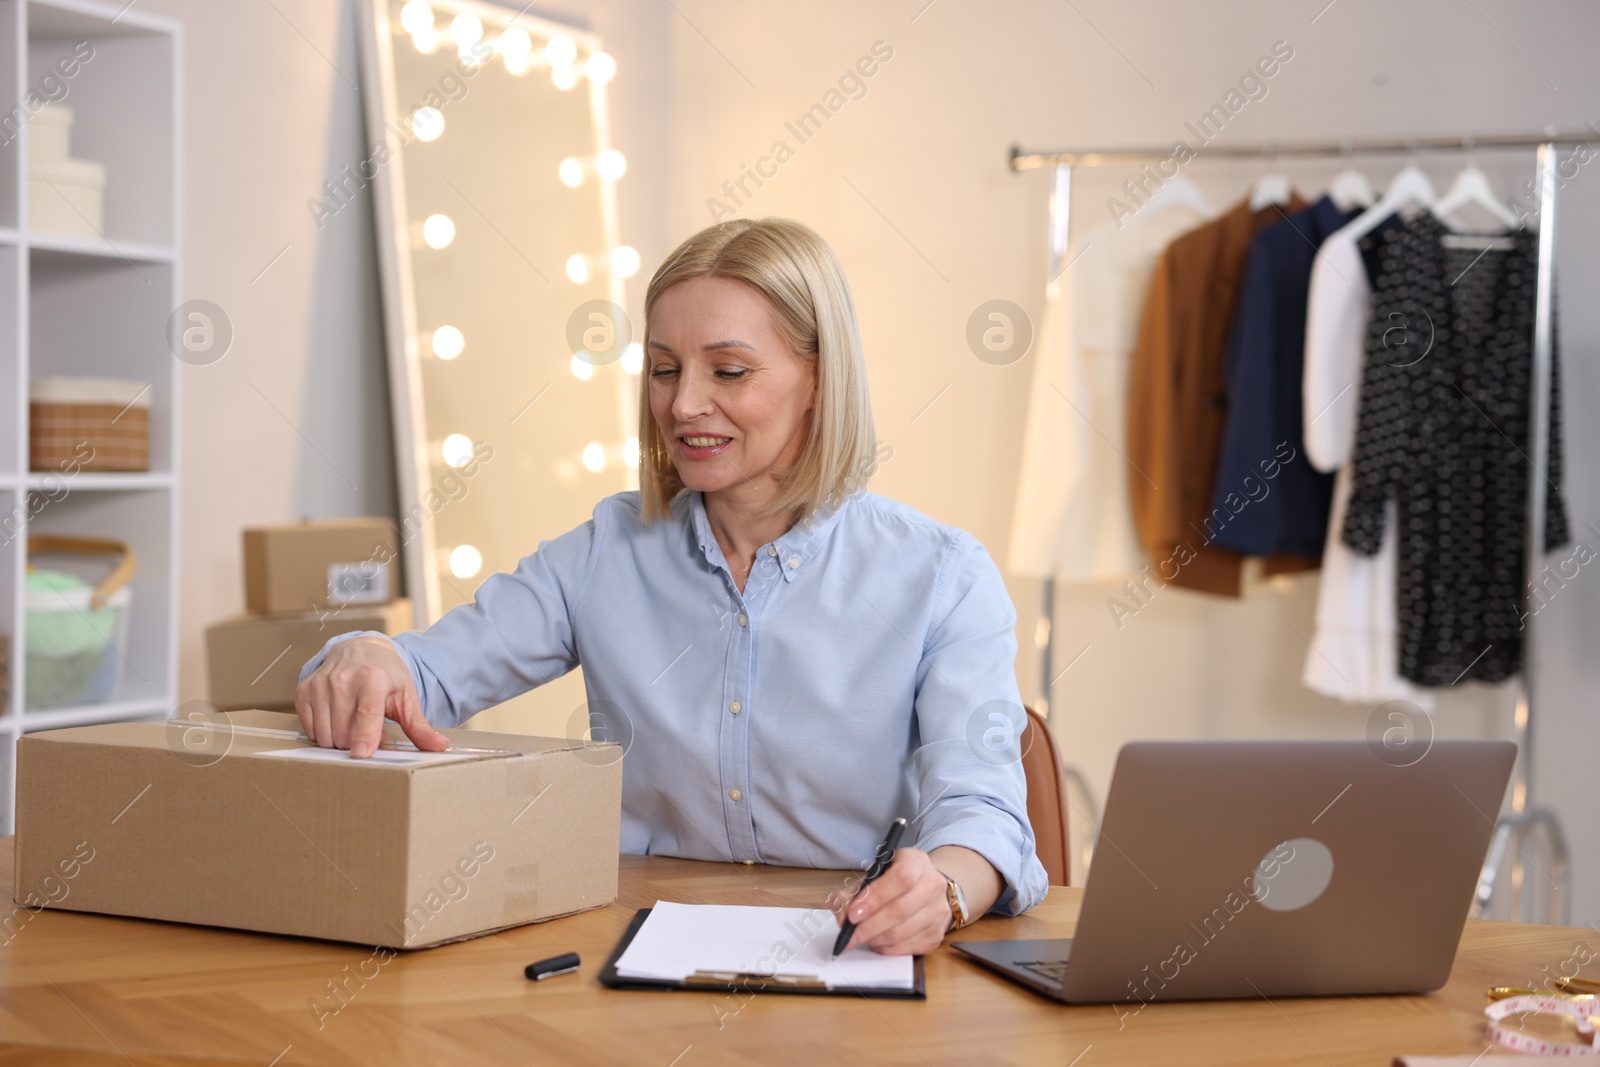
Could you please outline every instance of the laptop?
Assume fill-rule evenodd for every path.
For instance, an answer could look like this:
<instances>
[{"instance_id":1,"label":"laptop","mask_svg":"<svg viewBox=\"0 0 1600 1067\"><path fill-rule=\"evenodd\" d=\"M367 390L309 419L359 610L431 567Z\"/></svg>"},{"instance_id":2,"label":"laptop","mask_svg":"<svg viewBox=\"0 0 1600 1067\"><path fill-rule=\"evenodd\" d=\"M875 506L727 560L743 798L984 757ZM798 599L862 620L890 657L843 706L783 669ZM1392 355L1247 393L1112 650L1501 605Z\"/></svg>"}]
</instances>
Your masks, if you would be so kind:
<instances>
[{"instance_id":1,"label":"laptop","mask_svg":"<svg viewBox=\"0 0 1600 1067\"><path fill-rule=\"evenodd\" d=\"M1120 749L1074 938L952 942L952 948L982 965L1059 1002L1114 1004L1121 1019L1155 1001L1429 992L1447 981L1517 752L1510 741L1436 741L1403 754L1366 742L1200 742L1131 742Z\"/></svg>"}]
</instances>

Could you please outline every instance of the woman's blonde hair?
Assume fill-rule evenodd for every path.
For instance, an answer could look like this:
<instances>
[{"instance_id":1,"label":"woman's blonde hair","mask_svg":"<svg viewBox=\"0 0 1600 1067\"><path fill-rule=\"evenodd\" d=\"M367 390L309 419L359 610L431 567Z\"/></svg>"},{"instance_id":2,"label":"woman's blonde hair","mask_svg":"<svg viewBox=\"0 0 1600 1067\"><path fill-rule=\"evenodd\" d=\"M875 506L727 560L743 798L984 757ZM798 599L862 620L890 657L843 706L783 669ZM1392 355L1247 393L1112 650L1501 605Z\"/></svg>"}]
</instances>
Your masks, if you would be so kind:
<instances>
[{"instance_id":1,"label":"woman's blonde hair","mask_svg":"<svg viewBox=\"0 0 1600 1067\"><path fill-rule=\"evenodd\" d=\"M721 277L743 282L764 295L771 308L773 325L792 350L816 370L816 397L807 436L796 465L779 473L782 488L769 509L772 514L795 513L800 522L815 512L830 510L863 486L875 471L876 440L857 320L847 279L833 251L813 229L792 219L731 219L700 231L682 243L653 275L646 294L644 343L647 362L640 389L641 507L643 520L650 523L669 514L672 501L684 487L650 405L650 324L657 301L673 284L698 277Z\"/></svg>"}]
</instances>

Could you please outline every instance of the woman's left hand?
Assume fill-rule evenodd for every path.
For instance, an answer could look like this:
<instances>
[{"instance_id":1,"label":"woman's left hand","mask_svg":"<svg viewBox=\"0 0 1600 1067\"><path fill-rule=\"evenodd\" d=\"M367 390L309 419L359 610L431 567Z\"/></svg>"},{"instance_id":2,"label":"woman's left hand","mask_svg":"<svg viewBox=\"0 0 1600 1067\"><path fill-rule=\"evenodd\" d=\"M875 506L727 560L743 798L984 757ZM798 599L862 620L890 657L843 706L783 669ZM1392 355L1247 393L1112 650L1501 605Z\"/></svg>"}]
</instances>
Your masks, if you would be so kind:
<instances>
[{"instance_id":1,"label":"woman's left hand","mask_svg":"<svg viewBox=\"0 0 1600 1067\"><path fill-rule=\"evenodd\" d=\"M857 925L847 948L864 945L880 953L894 955L928 953L940 944L951 921L946 878L933 864L927 853L915 848L898 849L885 873L850 899L835 903L833 910L842 923L847 918Z\"/></svg>"}]
</instances>

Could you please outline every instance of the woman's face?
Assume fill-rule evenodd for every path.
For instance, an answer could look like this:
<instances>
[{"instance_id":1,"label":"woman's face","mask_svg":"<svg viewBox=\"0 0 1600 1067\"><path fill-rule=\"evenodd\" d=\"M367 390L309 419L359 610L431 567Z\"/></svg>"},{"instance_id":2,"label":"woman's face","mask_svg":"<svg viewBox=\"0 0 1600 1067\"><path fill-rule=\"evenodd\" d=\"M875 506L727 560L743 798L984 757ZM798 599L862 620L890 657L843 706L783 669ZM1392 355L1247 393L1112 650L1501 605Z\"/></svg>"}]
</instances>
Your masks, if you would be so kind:
<instances>
[{"instance_id":1,"label":"woman's face","mask_svg":"<svg viewBox=\"0 0 1600 1067\"><path fill-rule=\"evenodd\" d=\"M732 489L735 495L768 496L778 488L772 471L794 465L803 447L815 398L815 366L791 350L773 325L767 299L751 286L727 278L699 277L676 283L659 296L653 310L648 366L651 410L685 486L709 494Z\"/></svg>"}]
</instances>

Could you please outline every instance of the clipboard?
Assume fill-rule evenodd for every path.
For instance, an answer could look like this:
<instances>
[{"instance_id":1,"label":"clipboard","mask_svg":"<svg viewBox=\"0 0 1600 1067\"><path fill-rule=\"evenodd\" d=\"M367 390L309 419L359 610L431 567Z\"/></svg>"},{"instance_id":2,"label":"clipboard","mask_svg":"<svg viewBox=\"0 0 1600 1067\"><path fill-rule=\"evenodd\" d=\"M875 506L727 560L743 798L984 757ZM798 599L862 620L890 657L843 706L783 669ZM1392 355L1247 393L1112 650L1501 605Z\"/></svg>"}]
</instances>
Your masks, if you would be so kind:
<instances>
[{"instance_id":1,"label":"clipboard","mask_svg":"<svg viewBox=\"0 0 1600 1067\"><path fill-rule=\"evenodd\" d=\"M919 956L913 958L913 985L908 989L877 987L832 987L810 976L767 975L762 973L700 972L683 980L648 979L625 977L618 973L616 964L650 914L651 908L642 908L637 911L598 975L600 983L608 988L643 990L647 989L689 991L804 994L896 999L926 1000L925 959Z\"/></svg>"}]
</instances>

